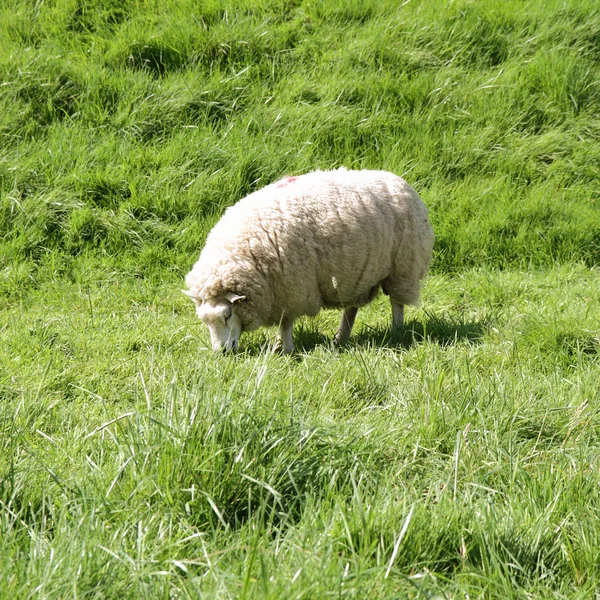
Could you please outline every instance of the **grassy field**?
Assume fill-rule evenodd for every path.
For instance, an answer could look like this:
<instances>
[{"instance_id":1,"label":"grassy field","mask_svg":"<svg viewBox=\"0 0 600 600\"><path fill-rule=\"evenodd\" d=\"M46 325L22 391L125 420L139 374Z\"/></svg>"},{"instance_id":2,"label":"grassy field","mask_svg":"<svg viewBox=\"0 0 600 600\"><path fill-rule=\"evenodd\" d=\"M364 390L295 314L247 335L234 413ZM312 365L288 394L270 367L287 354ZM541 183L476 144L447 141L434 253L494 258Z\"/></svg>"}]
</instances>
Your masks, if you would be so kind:
<instances>
[{"instance_id":1,"label":"grassy field","mask_svg":"<svg viewBox=\"0 0 600 600\"><path fill-rule=\"evenodd\" d=\"M571 598L598 598L600 575L600 10L594 0L529 1L217 0L0 0L0 598ZM383 168L404 176L426 200L437 237L435 256L419 307L408 310L405 330L391 336L388 300L381 296L359 315L351 343L337 350L330 341L340 314L329 310L294 327L298 350L291 356L272 355L273 329L246 335L236 356L213 356L208 334L180 289L208 231L227 205L283 175L343 165L350 168Z\"/></svg>"}]
</instances>

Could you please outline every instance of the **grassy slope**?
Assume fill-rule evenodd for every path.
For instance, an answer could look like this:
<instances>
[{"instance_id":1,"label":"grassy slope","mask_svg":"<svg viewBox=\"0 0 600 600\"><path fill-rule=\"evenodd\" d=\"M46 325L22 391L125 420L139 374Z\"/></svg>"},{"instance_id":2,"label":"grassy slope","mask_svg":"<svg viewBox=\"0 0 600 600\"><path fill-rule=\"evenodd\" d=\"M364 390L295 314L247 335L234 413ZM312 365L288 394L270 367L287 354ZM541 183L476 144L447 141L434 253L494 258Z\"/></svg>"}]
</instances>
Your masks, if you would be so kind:
<instances>
[{"instance_id":1,"label":"grassy slope","mask_svg":"<svg viewBox=\"0 0 600 600\"><path fill-rule=\"evenodd\" d=\"M588 597L599 580L598 418L600 210L599 206L600 15L592 2L411 2L238 2L92 2L4 2L0 8L0 294L0 565L0 596L195 597L199 591L220 597L428 596L513 597ZM280 175L340 165L392 169L412 182L430 206L438 241L433 273L403 335L390 340L385 331L389 313L383 297L361 314L353 343L341 353L328 345L338 315L329 312L297 325L301 351L291 359L266 353L272 331L248 336L242 355L224 358L206 352L207 337L178 288L207 231L226 205Z\"/></svg>"}]
</instances>

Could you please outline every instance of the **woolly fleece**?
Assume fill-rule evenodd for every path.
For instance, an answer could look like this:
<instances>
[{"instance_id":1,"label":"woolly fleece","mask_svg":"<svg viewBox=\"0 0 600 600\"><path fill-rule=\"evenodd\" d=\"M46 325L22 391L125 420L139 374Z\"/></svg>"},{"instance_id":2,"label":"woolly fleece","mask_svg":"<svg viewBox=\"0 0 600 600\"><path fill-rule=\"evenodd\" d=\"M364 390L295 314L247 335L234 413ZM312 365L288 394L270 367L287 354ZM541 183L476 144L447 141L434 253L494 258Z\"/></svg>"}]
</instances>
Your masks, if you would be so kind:
<instances>
[{"instance_id":1,"label":"woolly fleece","mask_svg":"<svg viewBox=\"0 0 600 600\"><path fill-rule=\"evenodd\" d=\"M241 320L243 331L280 323L284 317L289 321L303 315L316 315L322 307L360 307L371 301L380 287L391 297L392 305L415 304L419 299L420 281L425 275L431 258L434 236L427 209L415 191L400 177L385 171L350 171L343 168L333 171L316 171L301 176L285 178L245 197L227 210L208 236L199 258L186 278L188 293L197 304L218 301L233 294L246 298L235 303L235 313Z\"/></svg>"}]
</instances>

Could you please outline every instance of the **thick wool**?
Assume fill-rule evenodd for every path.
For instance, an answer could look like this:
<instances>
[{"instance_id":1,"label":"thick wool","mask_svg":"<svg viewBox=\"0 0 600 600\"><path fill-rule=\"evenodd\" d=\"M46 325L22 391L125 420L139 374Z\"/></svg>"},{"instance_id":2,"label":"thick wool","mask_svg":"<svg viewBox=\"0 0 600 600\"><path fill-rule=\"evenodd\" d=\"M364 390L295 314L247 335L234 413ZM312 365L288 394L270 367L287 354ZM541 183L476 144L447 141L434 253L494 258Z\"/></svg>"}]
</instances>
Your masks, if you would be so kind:
<instances>
[{"instance_id":1,"label":"thick wool","mask_svg":"<svg viewBox=\"0 0 600 600\"><path fill-rule=\"evenodd\" d=\"M285 318L289 321L303 315L316 315L322 307L360 307L371 301L380 287L399 305L416 303L419 297L420 283L426 272L431 258L434 236L425 206L415 191L400 177L384 171L349 171L343 168L333 171L317 171L300 176L285 178L245 197L227 211L210 233L198 260L186 278L188 293L199 304L233 295L245 297L235 304L235 312L241 320L242 331L279 323Z\"/></svg>"}]
</instances>

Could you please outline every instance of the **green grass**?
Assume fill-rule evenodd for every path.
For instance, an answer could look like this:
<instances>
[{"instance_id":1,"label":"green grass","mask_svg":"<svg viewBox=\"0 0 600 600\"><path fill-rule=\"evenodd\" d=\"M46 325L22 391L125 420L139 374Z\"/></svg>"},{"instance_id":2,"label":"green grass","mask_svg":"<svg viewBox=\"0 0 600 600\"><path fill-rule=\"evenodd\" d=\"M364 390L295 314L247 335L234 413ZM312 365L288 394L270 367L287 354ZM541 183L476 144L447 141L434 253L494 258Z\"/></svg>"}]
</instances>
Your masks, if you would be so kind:
<instances>
[{"instance_id":1,"label":"green grass","mask_svg":"<svg viewBox=\"0 0 600 600\"><path fill-rule=\"evenodd\" d=\"M573 2L311 1L29 1L0 2L0 570L0 598L591 598L600 585L600 391L600 12L592 0ZM388 169L406 177L428 203L438 242L421 307L408 310L405 330L391 337L386 297L360 312L351 343L338 351L330 343L339 315L331 310L296 324L297 353L290 357L272 355L273 329L245 336L237 356L213 356L207 332L180 290L207 233L224 209L242 196L286 174L339 166Z\"/></svg>"}]
</instances>

